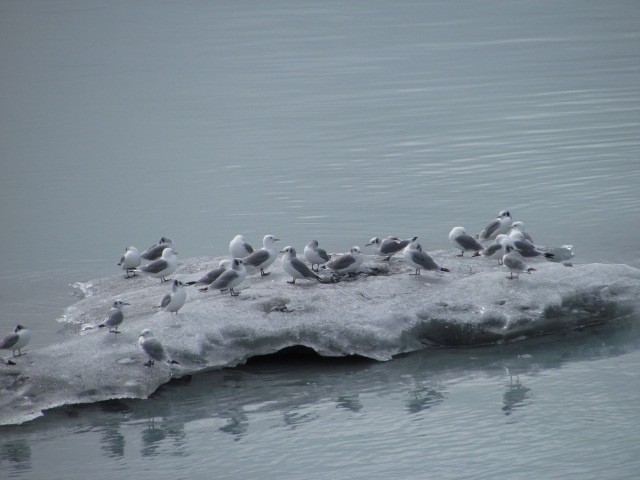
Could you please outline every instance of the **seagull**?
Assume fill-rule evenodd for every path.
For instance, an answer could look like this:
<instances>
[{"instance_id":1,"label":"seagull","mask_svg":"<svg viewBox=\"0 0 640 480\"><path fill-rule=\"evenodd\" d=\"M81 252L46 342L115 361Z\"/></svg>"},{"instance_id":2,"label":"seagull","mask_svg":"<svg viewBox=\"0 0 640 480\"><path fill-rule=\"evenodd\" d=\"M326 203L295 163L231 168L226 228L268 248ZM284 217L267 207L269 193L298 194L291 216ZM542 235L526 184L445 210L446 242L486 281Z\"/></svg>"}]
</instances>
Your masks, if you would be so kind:
<instances>
[{"instance_id":1,"label":"seagull","mask_svg":"<svg viewBox=\"0 0 640 480\"><path fill-rule=\"evenodd\" d=\"M491 221L479 235L479 240L484 241L493 240L499 234L506 234L509 228L512 224L512 219L510 215L509 211L504 210L498 213L498 217Z\"/></svg>"},{"instance_id":2,"label":"seagull","mask_svg":"<svg viewBox=\"0 0 640 480\"><path fill-rule=\"evenodd\" d=\"M252 246L247 243L243 235L236 235L232 240L229 245L229 251L232 258L244 258L254 252Z\"/></svg>"},{"instance_id":3,"label":"seagull","mask_svg":"<svg viewBox=\"0 0 640 480\"><path fill-rule=\"evenodd\" d=\"M272 264L276 260L277 252L274 243L280 240L272 235L266 235L263 239L263 248L260 249L243 258L244 265L254 267L260 269L261 276L266 276L270 274L263 271Z\"/></svg>"},{"instance_id":4,"label":"seagull","mask_svg":"<svg viewBox=\"0 0 640 480\"><path fill-rule=\"evenodd\" d=\"M178 362L174 360L169 356L161 342L157 340L149 329L144 329L139 336L138 343L142 351L149 357L149 361L143 365L150 368L157 361L162 361L168 364L178 364Z\"/></svg>"},{"instance_id":5,"label":"seagull","mask_svg":"<svg viewBox=\"0 0 640 480\"><path fill-rule=\"evenodd\" d=\"M158 243L148 248L148 249L141 253L141 258L150 261L160 258L165 248L173 248L174 246L172 240L167 237L162 236Z\"/></svg>"},{"instance_id":6,"label":"seagull","mask_svg":"<svg viewBox=\"0 0 640 480\"><path fill-rule=\"evenodd\" d=\"M162 251L162 257L155 260L146 265L144 265L135 270L136 271L155 278L160 278L161 282L167 281L166 276L170 275L176 271L178 264L178 258L174 255L179 253L172 248L168 247Z\"/></svg>"},{"instance_id":7,"label":"seagull","mask_svg":"<svg viewBox=\"0 0 640 480\"><path fill-rule=\"evenodd\" d=\"M318 265L318 268L314 271L319 271L319 266L329 261L331 256L323 249L318 246L318 240L313 240L307 244L304 249L304 257L311 265L312 271L314 265Z\"/></svg>"},{"instance_id":8,"label":"seagull","mask_svg":"<svg viewBox=\"0 0 640 480\"><path fill-rule=\"evenodd\" d=\"M452 244L457 248L461 249L462 253L458 256L463 256L465 251L471 251L475 252L473 256L478 256L480 251L484 249L483 245L481 244L475 239L466 233L466 231L463 227L459 226L453 228L449 234L449 239Z\"/></svg>"},{"instance_id":9,"label":"seagull","mask_svg":"<svg viewBox=\"0 0 640 480\"><path fill-rule=\"evenodd\" d=\"M493 243L483 249L480 253L481 255L487 257L485 258L497 259L499 264L502 265L502 258L504 254L504 243L508 238L508 236L504 234L500 234L495 238Z\"/></svg>"},{"instance_id":10,"label":"seagull","mask_svg":"<svg viewBox=\"0 0 640 480\"><path fill-rule=\"evenodd\" d=\"M529 243L534 243L532 238L531 236L527 231L524 223L520 221L517 221L512 223L512 224L509 228L509 233L512 233L514 231L518 231L522 233L524 237L525 240L531 242Z\"/></svg>"},{"instance_id":11,"label":"seagull","mask_svg":"<svg viewBox=\"0 0 640 480\"><path fill-rule=\"evenodd\" d=\"M351 248L350 252L340 256L326 263L322 268L328 268L337 273L348 273L350 277L354 274L363 262L364 258L358 245Z\"/></svg>"},{"instance_id":12,"label":"seagull","mask_svg":"<svg viewBox=\"0 0 640 480\"><path fill-rule=\"evenodd\" d=\"M30 331L18 323L13 332L3 338L0 342L0 349L7 350L12 350L13 357L16 357L15 351L18 350L18 356L22 355L21 349L27 345L31 336ZM8 364L14 364L10 361L7 361Z\"/></svg>"},{"instance_id":13,"label":"seagull","mask_svg":"<svg viewBox=\"0 0 640 480\"><path fill-rule=\"evenodd\" d=\"M161 302L160 307L166 311L177 314L179 309L183 306L186 300L186 292L184 289L184 283L179 280L174 280L172 286L172 291L168 293L162 298Z\"/></svg>"},{"instance_id":14,"label":"seagull","mask_svg":"<svg viewBox=\"0 0 640 480\"><path fill-rule=\"evenodd\" d=\"M225 271L231 267L232 259L225 259L220 261L218 267L210 271L196 281L187 282L185 285L203 285L207 286L217 279Z\"/></svg>"},{"instance_id":15,"label":"seagull","mask_svg":"<svg viewBox=\"0 0 640 480\"><path fill-rule=\"evenodd\" d=\"M533 268L530 268L520 253L508 242L505 247L506 254L503 257L503 265L507 267L510 271L510 276L505 278L511 279L519 278L519 274L523 272L528 273L537 269ZM516 277L512 276L516 272Z\"/></svg>"},{"instance_id":16,"label":"seagull","mask_svg":"<svg viewBox=\"0 0 640 480\"><path fill-rule=\"evenodd\" d=\"M402 251L406 246L415 241L419 237L413 237L410 239L402 240L396 237L389 237L382 239L379 237L373 237L365 246L373 246L374 250L376 254L385 257L384 260L389 260L395 254Z\"/></svg>"},{"instance_id":17,"label":"seagull","mask_svg":"<svg viewBox=\"0 0 640 480\"><path fill-rule=\"evenodd\" d=\"M552 259L555 255L552 253L545 252L541 250L536 247L531 243L524 239L524 234L518 230L514 230L508 237L507 242L509 242L522 256L527 258L543 256L547 259Z\"/></svg>"},{"instance_id":18,"label":"seagull","mask_svg":"<svg viewBox=\"0 0 640 480\"><path fill-rule=\"evenodd\" d=\"M141 258L140 254L138 250L135 246L130 246L126 248L125 253L121 258L118 264L121 268L121 269L126 271L127 277L125 278L130 278L131 272L135 277L136 275L135 269L140 266L141 262Z\"/></svg>"},{"instance_id":19,"label":"seagull","mask_svg":"<svg viewBox=\"0 0 640 480\"><path fill-rule=\"evenodd\" d=\"M116 333L120 333L118 330L118 326L123 322L124 316L122 309L124 305L131 305L119 299L113 302L112 307L109 312L103 323L99 325L99 328L109 327L109 332ZM114 330L110 329L114 326Z\"/></svg>"},{"instance_id":20,"label":"seagull","mask_svg":"<svg viewBox=\"0 0 640 480\"><path fill-rule=\"evenodd\" d=\"M405 260L408 264L417 269L414 275L420 275L420 269L448 272L451 270L439 266L427 253L423 252L420 244L416 242L412 242L404 248L402 253Z\"/></svg>"},{"instance_id":21,"label":"seagull","mask_svg":"<svg viewBox=\"0 0 640 480\"><path fill-rule=\"evenodd\" d=\"M214 281L207 287L201 288L200 291L203 292L209 290L218 290L223 291L228 290L232 296L238 296L240 292L235 292L234 288L238 286L245 278L247 273L243 260L236 258L232 260L230 268L226 270Z\"/></svg>"},{"instance_id":22,"label":"seagull","mask_svg":"<svg viewBox=\"0 0 640 480\"><path fill-rule=\"evenodd\" d=\"M284 271L292 276L292 281L286 281L291 284L295 284L296 278L301 279L314 279L321 282L321 278L317 275L303 262L297 258L295 247L287 246L279 253L284 253L282 261Z\"/></svg>"}]
</instances>

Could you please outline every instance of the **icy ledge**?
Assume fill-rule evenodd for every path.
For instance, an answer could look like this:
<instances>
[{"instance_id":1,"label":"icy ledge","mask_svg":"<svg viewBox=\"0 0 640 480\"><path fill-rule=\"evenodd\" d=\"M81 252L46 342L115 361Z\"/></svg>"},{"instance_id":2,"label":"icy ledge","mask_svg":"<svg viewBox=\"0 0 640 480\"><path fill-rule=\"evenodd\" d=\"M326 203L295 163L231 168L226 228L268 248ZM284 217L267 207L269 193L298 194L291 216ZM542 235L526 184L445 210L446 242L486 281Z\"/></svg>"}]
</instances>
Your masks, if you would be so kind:
<instances>
[{"instance_id":1,"label":"icy ledge","mask_svg":"<svg viewBox=\"0 0 640 480\"><path fill-rule=\"evenodd\" d=\"M421 276L408 275L412 270L395 257L389 264L367 256L363 267L373 275L333 284L319 284L299 280L293 286L277 261L270 276L251 275L239 288L241 295L235 298L218 292L199 293L195 287L189 287L187 302L177 316L153 309L171 286L150 278L125 279L120 275L75 285L84 298L66 310L63 320L74 333L60 343L20 356L15 367L0 365L0 424L18 424L42 415L43 410L66 404L94 402L114 398L145 398L172 377L240 364L252 356L271 353L292 345L305 345L326 356L360 355L379 360L434 345L459 346L495 343L610 321L630 314L640 292L640 270L624 265L589 264L572 266L541 261L533 265L539 270L515 280L506 279L507 273L494 259L455 257L451 251L431 253L440 264L451 269L451 273L424 272ZM171 367L157 363L151 368L142 366L146 360L136 343L142 328L151 328L180 365ZM96 328L117 297L129 302L120 335ZM173 277L187 281L196 279L217 264L220 258L198 258L185 260Z\"/></svg>"}]
</instances>

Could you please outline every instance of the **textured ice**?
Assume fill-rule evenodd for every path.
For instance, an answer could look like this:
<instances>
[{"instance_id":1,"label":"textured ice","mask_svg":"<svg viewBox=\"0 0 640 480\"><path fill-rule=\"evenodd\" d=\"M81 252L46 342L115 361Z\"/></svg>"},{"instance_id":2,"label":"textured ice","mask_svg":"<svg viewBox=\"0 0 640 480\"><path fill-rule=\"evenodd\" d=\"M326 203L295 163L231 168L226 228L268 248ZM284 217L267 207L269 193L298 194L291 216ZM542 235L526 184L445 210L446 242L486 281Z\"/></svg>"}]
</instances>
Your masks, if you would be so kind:
<instances>
[{"instance_id":1,"label":"textured ice","mask_svg":"<svg viewBox=\"0 0 640 480\"><path fill-rule=\"evenodd\" d=\"M414 270L395 257L388 263L367 255L363 268L369 275L326 285L299 280L291 286L278 260L271 268L271 276L251 275L239 286L240 297L218 292L201 292L189 286L186 303L177 316L154 308L171 286L145 276L126 279L120 274L75 285L81 299L66 310L62 319L72 334L59 344L31 351L16 359L17 367L0 366L0 424L20 423L41 415L43 410L57 406L119 398L145 398L171 378L211 369L234 366L253 356L272 353L289 346L304 345L326 356L358 355L384 361L397 354L435 346L467 346L502 342L610 321L628 315L640 292L640 270L624 265L588 264L571 266L542 260L529 262L539 270L515 280L506 279L507 273L494 259L458 257L450 250L430 253L440 265L451 269L451 273L424 272L421 276L408 275ZM142 365L147 360L136 344L142 329L150 328L180 366L157 363L150 369ZM172 278L195 280L217 265L221 258L195 258L184 261ZM129 302L119 335L96 328L116 298Z\"/></svg>"}]
</instances>

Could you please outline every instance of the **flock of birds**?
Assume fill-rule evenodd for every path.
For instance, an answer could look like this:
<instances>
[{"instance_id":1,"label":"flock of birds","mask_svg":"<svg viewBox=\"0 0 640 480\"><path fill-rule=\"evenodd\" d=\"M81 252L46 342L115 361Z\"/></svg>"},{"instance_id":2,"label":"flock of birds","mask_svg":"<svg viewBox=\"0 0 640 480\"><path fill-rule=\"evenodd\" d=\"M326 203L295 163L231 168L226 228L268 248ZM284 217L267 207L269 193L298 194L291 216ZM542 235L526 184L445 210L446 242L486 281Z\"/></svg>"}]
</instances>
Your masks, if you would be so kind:
<instances>
[{"instance_id":1,"label":"flock of birds","mask_svg":"<svg viewBox=\"0 0 640 480\"><path fill-rule=\"evenodd\" d=\"M509 279L517 279L520 273L529 273L536 270L528 266L526 258L541 257L551 259L554 255L536 248L522 221L513 221L509 211L503 210L475 237L468 234L462 226L454 227L449 234L449 240L462 253L469 252L474 256L482 256L496 260L510 271ZM229 245L230 259L221 260L218 266L197 280L188 282L173 280L171 290L162 299L158 308L177 314L186 301L185 286L198 285L200 291L228 291L233 296L238 296L237 288L247 276L247 267L260 272L261 277L271 274L266 271L276 260L278 252L275 243L280 240L272 235L264 235L262 248L255 250L246 241L243 235L236 235ZM283 270L293 278L288 283L295 284L296 279L314 280L323 283L334 283L341 275L356 276L365 258L358 246L352 247L349 252L333 258L313 240L306 245L303 252L306 263L299 258L294 247L288 246L281 250ZM127 278L141 274L164 281L177 270L178 264L177 252L171 239L163 236L159 242L141 253L133 246L128 247L118 264L126 273ZM421 270L449 272L423 250L416 237L402 240L396 237L374 237L365 246L371 246L376 254L389 261L393 255L401 252L404 261L415 269L414 275L420 275ZM157 361L177 364L149 329L143 329L138 340L139 348L150 358L144 365L150 367ZM0 349L12 350L13 356L22 355L21 349L30 341L30 331L19 324L13 332L0 341ZM107 327L111 333L120 333L118 327L124 320L123 307L129 304L119 299L113 302L112 306L100 328ZM320 268L332 271L330 276L320 277ZM5 360L8 365L16 365L12 360Z\"/></svg>"}]
</instances>

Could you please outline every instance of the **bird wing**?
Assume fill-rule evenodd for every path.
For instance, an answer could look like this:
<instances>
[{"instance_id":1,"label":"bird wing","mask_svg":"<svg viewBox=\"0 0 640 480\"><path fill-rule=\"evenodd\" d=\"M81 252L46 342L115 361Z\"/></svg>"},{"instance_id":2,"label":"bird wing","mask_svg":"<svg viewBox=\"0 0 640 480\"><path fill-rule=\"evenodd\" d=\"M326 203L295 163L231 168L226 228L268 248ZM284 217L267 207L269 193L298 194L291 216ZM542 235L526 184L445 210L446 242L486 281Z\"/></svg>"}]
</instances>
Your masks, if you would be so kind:
<instances>
[{"instance_id":1,"label":"bird wing","mask_svg":"<svg viewBox=\"0 0 640 480\"><path fill-rule=\"evenodd\" d=\"M394 240L386 239L384 239L380 247L380 253L383 254L387 255L388 254L392 254L397 252L401 249L400 244L400 243Z\"/></svg>"},{"instance_id":2,"label":"bird wing","mask_svg":"<svg viewBox=\"0 0 640 480\"><path fill-rule=\"evenodd\" d=\"M163 259L158 259L142 267L141 269L143 272L155 274L159 273L166 269L169 266L167 261Z\"/></svg>"},{"instance_id":3,"label":"bird wing","mask_svg":"<svg viewBox=\"0 0 640 480\"><path fill-rule=\"evenodd\" d=\"M209 285L208 289L217 289L222 290L227 289L230 282L238 277L239 273L235 270L231 269L232 270L227 270L221 275L213 282Z\"/></svg>"},{"instance_id":4,"label":"bird wing","mask_svg":"<svg viewBox=\"0 0 640 480\"><path fill-rule=\"evenodd\" d=\"M244 247L250 254L254 252L254 251L253 247L249 244L248 243L244 243L243 245Z\"/></svg>"},{"instance_id":5,"label":"bird wing","mask_svg":"<svg viewBox=\"0 0 640 480\"><path fill-rule=\"evenodd\" d=\"M416 264L420 265L423 269L430 270L437 270L440 268L435 262L427 253L420 251L416 251L412 253L412 259Z\"/></svg>"},{"instance_id":6,"label":"bird wing","mask_svg":"<svg viewBox=\"0 0 640 480\"><path fill-rule=\"evenodd\" d=\"M263 249L261 249L254 252L248 256L243 259L244 265L258 266L268 260L269 256L269 252Z\"/></svg>"},{"instance_id":7,"label":"bird wing","mask_svg":"<svg viewBox=\"0 0 640 480\"><path fill-rule=\"evenodd\" d=\"M355 263L355 259L351 254L347 254L342 256L335 259L327 264L327 267L334 270L339 270L347 268Z\"/></svg>"},{"instance_id":8,"label":"bird wing","mask_svg":"<svg viewBox=\"0 0 640 480\"><path fill-rule=\"evenodd\" d=\"M317 276L311 271L307 265L297 258L291 258L291 265L298 273L304 277L309 278L317 278Z\"/></svg>"},{"instance_id":9,"label":"bird wing","mask_svg":"<svg viewBox=\"0 0 640 480\"><path fill-rule=\"evenodd\" d=\"M166 308L169 304L171 300L171 293L166 293L168 294L165 294L161 301L160 306L162 308Z\"/></svg>"},{"instance_id":10,"label":"bird wing","mask_svg":"<svg viewBox=\"0 0 640 480\"><path fill-rule=\"evenodd\" d=\"M124 316L123 317L123 312L119 309L113 309L107 317L104 322L106 325L113 326L120 324L123 320Z\"/></svg>"},{"instance_id":11,"label":"bird wing","mask_svg":"<svg viewBox=\"0 0 640 480\"><path fill-rule=\"evenodd\" d=\"M9 349L15 345L18 341L20 336L16 333L12 333L4 337L4 338L0 343L0 349Z\"/></svg>"},{"instance_id":12,"label":"bird wing","mask_svg":"<svg viewBox=\"0 0 640 480\"><path fill-rule=\"evenodd\" d=\"M500 225L500 220L498 219L494 219L494 220L490 222L480 234L480 238L485 240L490 238L493 233L497 230Z\"/></svg>"},{"instance_id":13,"label":"bird wing","mask_svg":"<svg viewBox=\"0 0 640 480\"><path fill-rule=\"evenodd\" d=\"M316 252L320 258L322 258L325 262L330 260L330 256L325 250L321 248L317 248L316 251Z\"/></svg>"},{"instance_id":14,"label":"bird wing","mask_svg":"<svg viewBox=\"0 0 640 480\"><path fill-rule=\"evenodd\" d=\"M226 270L224 267L219 267L210 271L196 282L196 284L201 285L209 285L218 278L219 278L222 273Z\"/></svg>"},{"instance_id":15,"label":"bird wing","mask_svg":"<svg viewBox=\"0 0 640 480\"><path fill-rule=\"evenodd\" d=\"M151 338L144 341L141 345L143 350L150 358L154 360L161 361L166 357L166 353L162 344L155 338Z\"/></svg>"},{"instance_id":16,"label":"bird wing","mask_svg":"<svg viewBox=\"0 0 640 480\"><path fill-rule=\"evenodd\" d=\"M491 256L498 252L498 251L502 249L502 245L498 243L493 243L483 250L481 253L486 256Z\"/></svg>"},{"instance_id":17,"label":"bird wing","mask_svg":"<svg viewBox=\"0 0 640 480\"><path fill-rule=\"evenodd\" d=\"M464 248L468 250L474 250L479 251L485 248L477 240L472 237L468 235L459 235L456 239L460 245Z\"/></svg>"}]
</instances>

